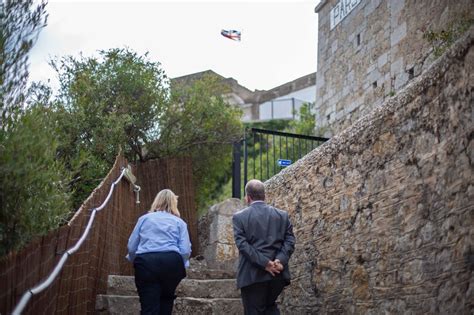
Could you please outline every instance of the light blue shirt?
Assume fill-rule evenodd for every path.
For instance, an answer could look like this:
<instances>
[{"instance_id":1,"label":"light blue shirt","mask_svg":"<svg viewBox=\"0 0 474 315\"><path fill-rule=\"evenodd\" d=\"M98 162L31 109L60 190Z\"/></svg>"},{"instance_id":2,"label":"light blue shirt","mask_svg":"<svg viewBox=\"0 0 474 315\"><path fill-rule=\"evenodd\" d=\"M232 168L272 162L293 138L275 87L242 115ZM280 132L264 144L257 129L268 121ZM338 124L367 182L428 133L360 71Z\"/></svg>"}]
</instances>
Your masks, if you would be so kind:
<instances>
[{"instance_id":1,"label":"light blue shirt","mask_svg":"<svg viewBox=\"0 0 474 315\"><path fill-rule=\"evenodd\" d=\"M140 217L128 241L128 254L126 257L129 261L133 261L136 255L151 252L157 252L174 251L178 253L182 256L185 267L189 267L189 259L191 252L191 245L187 228L187 224L180 218L165 211L156 211L144 215Z\"/></svg>"}]
</instances>

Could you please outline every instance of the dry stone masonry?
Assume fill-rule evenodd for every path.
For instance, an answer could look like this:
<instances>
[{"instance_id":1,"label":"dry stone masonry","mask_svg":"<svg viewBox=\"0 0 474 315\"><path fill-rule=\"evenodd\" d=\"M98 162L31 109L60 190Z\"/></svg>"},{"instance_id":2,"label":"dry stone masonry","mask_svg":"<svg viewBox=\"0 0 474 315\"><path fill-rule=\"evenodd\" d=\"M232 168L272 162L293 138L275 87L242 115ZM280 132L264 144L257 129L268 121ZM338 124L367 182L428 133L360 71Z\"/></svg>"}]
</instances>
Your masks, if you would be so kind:
<instances>
[{"instance_id":1,"label":"dry stone masonry","mask_svg":"<svg viewBox=\"0 0 474 315\"><path fill-rule=\"evenodd\" d=\"M245 207L239 199L231 198L213 206L209 210L203 217L199 219L198 227L199 233L199 240L201 249L201 253L208 267L211 268L231 271L235 270L238 256L238 250L235 244L233 235L232 218L233 214Z\"/></svg>"},{"instance_id":2,"label":"dry stone masonry","mask_svg":"<svg viewBox=\"0 0 474 315\"><path fill-rule=\"evenodd\" d=\"M268 200L274 205L290 212L297 240L296 249L291 262L293 281L281 297L281 306L284 314L472 314L474 307L474 116L474 27L420 77L415 78L394 97L388 100L329 141L271 179L266 184ZM365 13L366 18L371 17L368 6L357 7ZM366 1L377 8L377 1ZM371 25L378 26L375 19Z\"/></svg>"},{"instance_id":3,"label":"dry stone masonry","mask_svg":"<svg viewBox=\"0 0 474 315\"><path fill-rule=\"evenodd\" d=\"M457 23L462 23L474 18L473 1L469 0L410 1L404 0L322 0L315 10L318 14L318 60L316 86L316 98L317 128L322 127L327 136L343 130L405 86L411 79L421 74L434 61L433 45L423 37L426 32L432 30L438 32L445 30Z\"/></svg>"}]
</instances>

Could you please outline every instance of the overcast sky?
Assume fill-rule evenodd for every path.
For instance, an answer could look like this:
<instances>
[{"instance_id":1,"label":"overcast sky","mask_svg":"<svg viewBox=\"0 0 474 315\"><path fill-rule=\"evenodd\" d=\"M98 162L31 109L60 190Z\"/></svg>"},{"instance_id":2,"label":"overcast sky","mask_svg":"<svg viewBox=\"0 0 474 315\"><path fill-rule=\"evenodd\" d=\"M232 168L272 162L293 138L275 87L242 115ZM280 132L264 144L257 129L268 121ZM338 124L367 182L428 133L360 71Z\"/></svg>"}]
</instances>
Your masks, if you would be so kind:
<instances>
[{"instance_id":1,"label":"overcast sky","mask_svg":"<svg viewBox=\"0 0 474 315\"><path fill-rule=\"evenodd\" d=\"M210 69L226 77L233 77L242 85L250 89L270 89L279 85L316 71L317 59L317 15L313 12L318 0L256 1L201 1L195 0L179 1L110 1L58 1L50 0L46 10L49 14L48 26L41 32L38 40L30 55L30 80L43 80L52 79L54 85L55 73L48 64L48 60L53 56L77 55L81 52L87 56L97 54L97 50L101 50L126 46L142 54L148 52L151 60L160 62L167 75L171 78ZM220 35L221 29L236 29L242 31L242 41L238 42L230 40Z\"/></svg>"}]
</instances>

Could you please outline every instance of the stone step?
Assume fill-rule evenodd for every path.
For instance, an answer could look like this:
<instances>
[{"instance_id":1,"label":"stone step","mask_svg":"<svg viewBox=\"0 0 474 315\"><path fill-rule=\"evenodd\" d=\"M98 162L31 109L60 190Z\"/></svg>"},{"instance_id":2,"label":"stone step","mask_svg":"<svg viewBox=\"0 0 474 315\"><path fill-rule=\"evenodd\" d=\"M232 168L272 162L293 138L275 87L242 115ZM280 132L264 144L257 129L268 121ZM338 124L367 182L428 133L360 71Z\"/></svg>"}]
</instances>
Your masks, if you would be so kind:
<instances>
[{"instance_id":1,"label":"stone step","mask_svg":"<svg viewBox=\"0 0 474 315\"><path fill-rule=\"evenodd\" d=\"M235 271L231 271L223 269L217 269L209 268L205 260L198 260L194 258L191 258L190 263L190 267L186 270L187 278L192 279L227 279L236 278L236 274Z\"/></svg>"},{"instance_id":2,"label":"stone step","mask_svg":"<svg viewBox=\"0 0 474 315\"><path fill-rule=\"evenodd\" d=\"M137 292L133 276L110 275L109 274L107 284L107 295L133 296L137 296Z\"/></svg>"},{"instance_id":3,"label":"stone step","mask_svg":"<svg viewBox=\"0 0 474 315\"><path fill-rule=\"evenodd\" d=\"M176 298L173 310L173 314L200 315L206 315L210 314L215 315L239 315L243 314L243 306L240 298L214 298L210 299L194 298L187 297L185 298Z\"/></svg>"},{"instance_id":4,"label":"stone step","mask_svg":"<svg viewBox=\"0 0 474 315\"><path fill-rule=\"evenodd\" d=\"M185 278L180 283L176 291L176 295L180 297L205 298L240 298L240 293L236 286L235 279L214 279L206 280ZM115 296L136 296L137 294L133 276L126 276L110 275L108 278L108 283L107 294Z\"/></svg>"},{"instance_id":5,"label":"stone step","mask_svg":"<svg viewBox=\"0 0 474 315\"><path fill-rule=\"evenodd\" d=\"M191 279L235 279L237 274L233 271L221 270L214 269L194 268L193 268L192 267L186 270L187 276L186 278Z\"/></svg>"},{"instance_id":6,"label":"stone step","mask_svg":"<svg viewBox=\"0 0 474 315\"><path fill-rule=\"evenodd\" d=\"M240 298L217 298L209 299L182 297L178 297L175 301L173 310L173 314L186 315L222 315L220 314L232 315L243 314L243 307ZM138 296L98 295L96 301L96 310L98 314L122 315L138 315L140 312L140 305Z\"/></svg>"},{"instance_id":7,"label":"stone step","mask_svg":"<svg viewBox=\"0 0 474 315\"><path fill-rule=\"evenodd\" d=\"M209 280L187 279L183 279L177 288L176 293L177 297L204 298L240 298L240 291L236 288L236 279L213 279Z\"/></svg>"}]
</instances>

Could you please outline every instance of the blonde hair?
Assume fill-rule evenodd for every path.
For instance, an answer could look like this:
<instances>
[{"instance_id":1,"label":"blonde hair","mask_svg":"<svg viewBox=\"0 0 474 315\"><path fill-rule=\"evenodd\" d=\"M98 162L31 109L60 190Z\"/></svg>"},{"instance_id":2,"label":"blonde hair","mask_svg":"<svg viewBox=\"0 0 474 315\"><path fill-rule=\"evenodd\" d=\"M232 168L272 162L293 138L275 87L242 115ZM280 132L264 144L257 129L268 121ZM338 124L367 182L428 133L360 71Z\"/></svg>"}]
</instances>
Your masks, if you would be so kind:
<instances>
[{"instance_id":1,"label":"blonde hair","mask_svg":"<svg viewBox=\"0 0 474 315\"><path fill-rule=\"evenodd\" d=\"M178 196L177 196L169 189L164 189L159 192L156 196L153 202L149 211L150 212L161 211L165 211L172 214L177 216L180 217L180 215L179 211L177 207L177 202Z\"/></svg>"}]
</instances>

